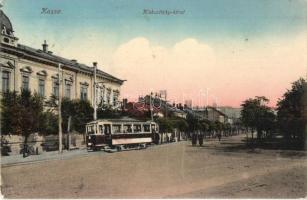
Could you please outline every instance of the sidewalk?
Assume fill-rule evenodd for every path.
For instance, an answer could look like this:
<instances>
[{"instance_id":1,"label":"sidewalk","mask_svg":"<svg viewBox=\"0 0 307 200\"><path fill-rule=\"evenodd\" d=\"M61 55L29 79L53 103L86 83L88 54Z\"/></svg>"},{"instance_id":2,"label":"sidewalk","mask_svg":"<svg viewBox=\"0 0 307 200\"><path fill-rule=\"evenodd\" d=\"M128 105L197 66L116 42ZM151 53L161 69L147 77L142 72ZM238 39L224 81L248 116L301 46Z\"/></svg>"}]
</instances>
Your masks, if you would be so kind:
<instances>
[{"instance_id":1,"label":"sidewalk","mask_svg":"<svg viewBox=\"0 0 307 200\"><path fill-rule=\"evenodd\" d=\"M45 161L56 160L64 160L73 158L78 157L88 156L106 153L109 153L103 150L99 151L89 151L88 153L87 149L75 149L77 150L73 150L67 151L69 150L63 150L63 153L61 154L57 151L53 151L45 152L45 151L38 155L31 155L27 157L23 158L22 154L6 156L1 156L1 167L2 167L27 164L36 163ZM171 143L165 143L165 144L161 145L150 145L150 148L153 148L162 147L166 144L170 145ZM174 142L174 143L175 144L179 142ZM131 149L129 150L133 150L135 149Z\"/></svg>"},{"instance_id":2,"label":"sidewalk","mask_svg":"<svg viewBox=\"0 0 307 200\"><path fill-rule=\"evenodd\" d=\"M68 159L73 157L86 156L99 153L102 153L103 151L92 152L88 152L87 149L79 149L75 150L72 150L68 151L63 149L63 153L60 154L58 151L42 152L41 154L37 155L31 155L27 157L23 158L22 154L17 155L5 156L1 156L1 167L6 166L18 165L30 163L45 161L52 160L63 160Z\"/></svg>"}]
</instances>

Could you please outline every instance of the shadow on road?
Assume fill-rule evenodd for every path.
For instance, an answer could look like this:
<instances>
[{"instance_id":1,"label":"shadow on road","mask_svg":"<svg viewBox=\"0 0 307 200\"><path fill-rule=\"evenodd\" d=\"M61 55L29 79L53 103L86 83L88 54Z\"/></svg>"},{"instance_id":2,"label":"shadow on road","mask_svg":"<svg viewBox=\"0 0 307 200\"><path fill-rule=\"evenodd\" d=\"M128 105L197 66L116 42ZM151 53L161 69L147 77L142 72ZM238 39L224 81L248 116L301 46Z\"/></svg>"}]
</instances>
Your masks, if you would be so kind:
<instances>
[{"instance_id":1,"label":"shadow on road","mask_svg":"<svg viewBox=\"0 0 307 200\"><path fill-rule=\"evenodd\" d=\"M214 154L225 153L236 153L257 154L261 154L268 153L268 151L275 152L281 157L290 158L299 158L307 156L307 152L304 148L303 142L297 141L285 142L285 140L281 138L264 139L260 141L256 139L249 138L248 141L246 138L234 139L228 138L224 138L220 143L219 141L208 143L202 146L203 147L198 146L199 149L204 150L210 150L210 153Z\"/></svg>"}]
</instances>

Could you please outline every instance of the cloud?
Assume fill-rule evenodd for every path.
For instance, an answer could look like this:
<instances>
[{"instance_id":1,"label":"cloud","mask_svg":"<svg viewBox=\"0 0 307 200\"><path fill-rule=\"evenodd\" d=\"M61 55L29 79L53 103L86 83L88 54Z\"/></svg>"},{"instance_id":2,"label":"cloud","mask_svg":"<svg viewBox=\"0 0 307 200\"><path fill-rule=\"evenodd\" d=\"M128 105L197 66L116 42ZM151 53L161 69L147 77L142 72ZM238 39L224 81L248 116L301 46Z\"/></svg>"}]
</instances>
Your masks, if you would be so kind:
<instances>
[{"instance_id":1,"label":"cloud","mask_svg":"<svg viewBox=\"0 0 307 200\"><path fill-rule=\"evenodd\" d=\"M182 102L186 99L192 99L194 104L204 105L206 101L205 90L209 87L209 105L215 101L219 104L239 106L244 99L258 95L263 95L271 99L271 105L275 105L276 101L285 92L286 88L290 88L290 84L301 76L306 76L307 68L307 43L306 32L284 38L278 37L259 38L239 41L226 39L215 42L206 43L193 38L186 38L169 47L156 44L144 37L134 38L116 47L109 39L102 34L93 30L87 30L78 36L68 39L63 46L54 45L51 39L49 48L57 54L71 59L76 58L79 62L91 65L93 61L98 61L99 67L103 70L128 81L124 83L122 90L123 97L134 99L151 91L158 91L165 88L168 92L168 96L171 101Z\"/></svg>"},{"instance_id":2,"label":"cloud","mask_svg":"<svg viewBox=\"0 0 307 200\"><path fill-rule=\"evenodd\" d=\"M167 89L173 99L177 101L185 92L185 96L196 88L199 90L201 84L206 84L202 80L205 75L204 69L213 69L215 62L214 52L211 47L192 38L188 38L175 44L173 47L169 48L152 44L148 39L141 37L135 38L126 43L121 45L115 52L112 61L114 72L115 74L128 80L125 84L123 91L125 93L136 97L140 94L144 94L150 91L158 91L161 89Z\"/></svg>"},{"instance_id":3,"label":"cloud","mask_svg":"<svg viewBox=\"0 0 307 200\"><path fill-rule=\"evenodd\" d=\"M111 71L121 77L128 80L123 87L123 97L137 98L140 95L145 94L151 91L158 91L161 89L167 89L170 99L178 102L182 102L186 99L193 99L194 104L205 104L204 90L210 87L209 98L210 105L213 101L223 104L239 106L242 101L246 98L258 95L264 95L270 98L272 101L271 105L275 105L278 98L289 88L291 83L300 77L305 75L306 69L306 62L307 42L304 33L292 37L272 39L266 38L259 40L223 42L219 45L211 46L194 38L187 38L178 42L171 47L166 47L154 44L146 38L142 37L135 38L119 46L114 52L111 63Z\"/></svg>"}]
</instances>

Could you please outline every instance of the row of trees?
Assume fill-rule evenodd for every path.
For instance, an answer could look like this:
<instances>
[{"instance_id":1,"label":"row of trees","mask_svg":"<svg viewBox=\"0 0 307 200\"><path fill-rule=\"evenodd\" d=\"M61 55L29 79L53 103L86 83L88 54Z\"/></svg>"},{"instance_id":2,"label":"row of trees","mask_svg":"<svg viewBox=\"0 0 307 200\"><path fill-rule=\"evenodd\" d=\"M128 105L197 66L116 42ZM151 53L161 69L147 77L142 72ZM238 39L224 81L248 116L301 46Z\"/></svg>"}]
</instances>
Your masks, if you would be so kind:
<instances>
[{"instance_id":1,"label":"row of trees","mask_svg":"<svg viewBox=\"0 0 307 200\"><path fill-rule=\"evenodd\" d=\"M270 137L275 128L275 123L276 119L275 114L274 115L272 108L268 107L267 105L269 101L266 97L261 96L261 97L250 98L244 101L242 105L241 115L242 123L247 127L251 129L252 135L252 139L255 131L257 132L257 137L260 141L261 140L265 133L265 136Z\"/></svg>"},{"instance_id":2,"label":"row of trees","mask_svg":"<svg viewBox=\"0 0 307 200\"><path fill-rule=\"evenodd\" d=\"M277 103L276 113L271 107L267 106L269 101L266 97L260 97L250 98L244 101L242 105L241 118L242 123L251 130L253 138L253 133L255 130L257 134L257 138L260 142L264 138L272 138L272 133L278 133L282 134L286 142L291 143L294 141L300 143L302 148L305 142L307 131L307 85L306 80L301 78L292 84L292 88L285 93L281 99Z\"/></svg>"},{"instance_id":3,"label":"row of trees","mask_svg":"<svg viewBox=\"0 0 307 200\"><path fill-rule=\"evenodd\" d=\"M283 98L278 101L277 106L277 115L278 129L284 136L288 140L297 140L305 142L307 131L307 81L302 78L292 84L292 88L286 92L283 96Z\"/></svg>"},{"instance_id":4,"label":"row of trees","mask_svg":"<svg viewBox=\"0 0 307 200\"><path fill-rule=\"evenodd\" d=\"M239 124L235 124L238 126L235 128L228 123L222 123L218 121L201 120L192 114L188 114L186 119L173 117L171 118L159 118L156 120L159 125L160 132L163 133L171 133L176 129L180 132L185 132L190 138L191 134L198 133L211 137L216 133L222 134L225 136L231 135L238 130L239 126Z\"/></svg>"},{"instance_id":5,"label":"row of trees","mask_svg":"<svg viewBox=\"0 0 307 200\"><path fill-rule=\"evenodd\" d=\"M9 91L3 94L1 101L1 131L2 135L13 134L17 134L25 137L25 145L31 133L37 132L44 135L54 134L58 134L58 113L57 115L58 100L54 95L47 101L36 93L32 94L29 90L23 90L19 93ZM62 127L65 132L74 130L83 133L85 130L85 124L93 119L93 109L91 105L88 101L80 100L70 100L64 98L62 101Z\"/></svg>"}]
</instances>

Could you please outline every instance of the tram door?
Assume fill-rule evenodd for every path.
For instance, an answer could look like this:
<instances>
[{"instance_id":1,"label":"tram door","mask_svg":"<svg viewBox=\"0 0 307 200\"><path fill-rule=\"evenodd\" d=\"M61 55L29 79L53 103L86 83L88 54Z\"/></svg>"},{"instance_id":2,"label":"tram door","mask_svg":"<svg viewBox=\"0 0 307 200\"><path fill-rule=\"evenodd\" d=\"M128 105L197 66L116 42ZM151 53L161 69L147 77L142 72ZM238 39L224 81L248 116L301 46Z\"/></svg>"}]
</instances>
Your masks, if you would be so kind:
<instances>
[{"instance_id":1,"label":"tram door","mask_svg":"<svg viewBox=\"0 0 307 200\"><path fill-rule=\"evenodd\" d=\"M106 143L110 145L112 144L111 131L111 124L104 124L104 132L106 140Z\"/></svg>"},{"instance_id":2,"label":"tram door","mask_svg":"<svg viewBox=\"0 0 307 200\"><path fill-rule=\"evenodd\" d=\"M104 134L106 135L110 135L111 133L111 125L109 124L104 124Z\"/></svg>"}]
</instances>

